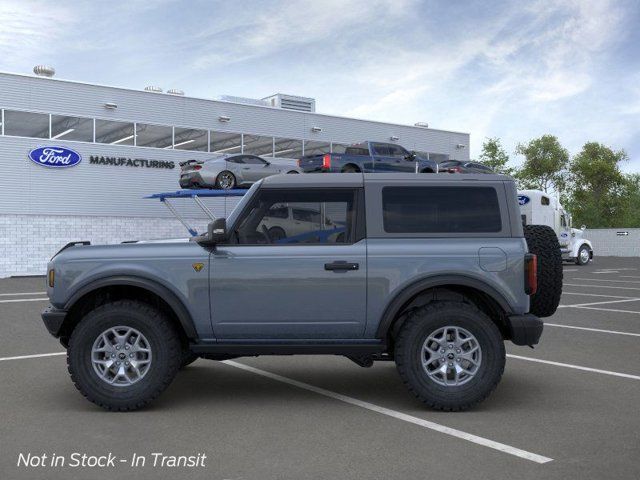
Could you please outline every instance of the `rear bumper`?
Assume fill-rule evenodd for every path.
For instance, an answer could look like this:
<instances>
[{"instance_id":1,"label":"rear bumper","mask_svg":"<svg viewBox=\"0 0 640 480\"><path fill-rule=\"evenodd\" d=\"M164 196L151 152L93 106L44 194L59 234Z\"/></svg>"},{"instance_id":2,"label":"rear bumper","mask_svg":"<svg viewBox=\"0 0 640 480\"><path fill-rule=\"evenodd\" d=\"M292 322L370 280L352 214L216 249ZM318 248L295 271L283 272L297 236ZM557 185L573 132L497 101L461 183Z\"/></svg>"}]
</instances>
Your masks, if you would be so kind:
<instances>
[{"instance_id":1,"label":"rear bumper","mask_svg":"<svg viewBox=\"0 0 640 480\"><path fill-rule=\"evenodd\" d=\"M65 319L68 311L57 309L50 305L41 313L43 321L46 327L50 334L57 338L60 334Z\"/></svg>"},{"instance_id":2,"label":"rear bumper","mask_svg":"<svg viewBox=\"0 0 640 480\"><path fill-rule=\"evenodd\" d=\"M525 314L523 315L513 315L508 317L507 321L509 329L511 340L514 344L523 346L526 345L532 346L538 343L543 330L543 321L534 315L532 314Z\"/></svg>"}]
</instances>

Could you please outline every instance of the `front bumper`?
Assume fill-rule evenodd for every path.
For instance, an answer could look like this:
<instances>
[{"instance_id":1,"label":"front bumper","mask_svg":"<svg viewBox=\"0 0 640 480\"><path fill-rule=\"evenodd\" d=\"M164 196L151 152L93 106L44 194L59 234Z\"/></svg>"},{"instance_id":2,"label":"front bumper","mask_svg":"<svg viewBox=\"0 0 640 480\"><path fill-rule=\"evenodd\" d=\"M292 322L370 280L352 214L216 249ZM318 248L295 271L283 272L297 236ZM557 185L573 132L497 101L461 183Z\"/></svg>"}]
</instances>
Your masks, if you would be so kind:
<instances>
[{"instance_id":1,"label":"front bumper","mask_svg":"<svg viewBox=\"0 0 640 480\"><path fill-rule=\"evenodd\" d=\"M57 338L59 337L68 311L58 309L50 305L41 313L43 321L46 327L50 334Z\"/></svg>"},{"instance_id":2,"label":"front bumper","mask_svg":"<svg viewBox=\"0 0 640 480\"><path fill-rule=\"evenodd\" d=\"M522 346L526 345L531 346L538 343L543 330L543 321L534 315L532 314L525 314L523 315L510 315L507 319L511 340L514 344Z\"/></svg>"}]
</instances>

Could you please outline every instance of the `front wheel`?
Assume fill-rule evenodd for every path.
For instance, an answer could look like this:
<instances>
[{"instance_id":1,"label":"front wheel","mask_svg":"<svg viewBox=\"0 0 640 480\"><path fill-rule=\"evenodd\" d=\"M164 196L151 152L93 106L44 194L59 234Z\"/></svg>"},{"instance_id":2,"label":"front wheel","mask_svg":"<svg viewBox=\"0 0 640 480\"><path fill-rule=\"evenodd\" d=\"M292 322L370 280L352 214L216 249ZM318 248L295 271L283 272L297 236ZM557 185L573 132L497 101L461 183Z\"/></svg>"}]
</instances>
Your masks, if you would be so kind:
<instances>
[{"instance_id":1,"label":"front wheel","mask_svg":"<svg viewBox=\"0 0 640 480\"><path fill-rule=\"evenodd\" d=\"M503 374L505 363L505 348L501 334L490 318L473 306L467 303L443 301L429 304L414 311L402 326L396 340L395 359L398 371L405 384L414 396L433 409L451 411L465 410L481 402L495 389Z\"/></svg>"},{"instance_id":2,"label":"front wheel","mask_svg":"<svg viewBox=\"0 0 640 480\"><path fill-rule=\"evenodd\" d=\"M144 407L162 393L174 378L182 362L182 349L178 334L165 314L146 303L129 300L121 300L102 305L89 312L72 332L67 353L68 370L76 387L87 399L105 409L113 411L129 411Z\"/></svg>"},{"instance_id":3,"label":"front wheel","mask_svg":"<svg viewBox=\"0 0 640 480\"><path fill-rule=\"evenodd\" d=\"M578 265L584 265L588 264L591 258L590 250L588 246L586 245L582 245L579 250L575 262Z\"/></svg>"}]
</instances>

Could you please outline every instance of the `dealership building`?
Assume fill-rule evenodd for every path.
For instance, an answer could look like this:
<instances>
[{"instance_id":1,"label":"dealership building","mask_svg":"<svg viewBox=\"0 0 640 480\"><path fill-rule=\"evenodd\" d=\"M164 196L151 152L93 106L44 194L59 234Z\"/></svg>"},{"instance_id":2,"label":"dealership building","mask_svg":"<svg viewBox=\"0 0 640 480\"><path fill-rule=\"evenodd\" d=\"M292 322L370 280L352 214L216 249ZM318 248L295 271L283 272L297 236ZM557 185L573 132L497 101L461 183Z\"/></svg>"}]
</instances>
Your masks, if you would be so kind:
<instances>
[{"instance_id":1,"label":"dealership building","mask_svg":"<svg viewBox=\"0 0 640 480\"><path fill-rule=\"evenodd\" d=\"M261 155L274 162L292 163L302 155L344 151L345 146L365 140L396 143L439 160L448 158L465 160L469 158L469 134L432 129L425 124L412 126L370 121L316 113L314 99L278 94L262 99L227 97L211 99L189 97L179 90L163 91L155 86L137 90L55 79L51 67L36 67L33 75L0 73L0 277L44 274L47 261L60 248L70 241L88 240L94 243L114 243L130 240L187 236L185 228L159 201L143 198L153 193L179 190L179 163L191 159L204 160L226 153L244 153ZM207 223L204 213L187 200L175 200L177 210L199 229ZM217 216L225 216L237 202L237 198L207 199L207 207ZM61 151L66 160L53 167L34 160L34 150L41 159ZM70 160L68 151L75 153Z\"/></svg>"}]
</instances>

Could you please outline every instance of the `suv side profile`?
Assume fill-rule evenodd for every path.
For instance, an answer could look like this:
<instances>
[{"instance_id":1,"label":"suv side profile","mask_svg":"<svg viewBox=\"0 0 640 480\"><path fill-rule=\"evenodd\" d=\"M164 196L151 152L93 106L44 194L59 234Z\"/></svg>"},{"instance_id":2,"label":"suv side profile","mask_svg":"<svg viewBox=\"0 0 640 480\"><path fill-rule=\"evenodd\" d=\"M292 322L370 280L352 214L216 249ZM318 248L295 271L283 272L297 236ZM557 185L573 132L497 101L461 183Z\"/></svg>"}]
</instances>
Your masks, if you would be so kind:
<instances>
[{"instance_id":1,"label":"suv side profile","mask_svg":"<svg viewBox=\"0 0 640 480\"><path fill-rule=\"evenodd\" d=\"M432 409L465 410L486 398L500 381L505 365L505 340L521 345L536 345L544 327L539 317L553 314L559 300L557 276L562 274L561 259L554 257L557 239L551 230L553 244L546 242L545 230L536 231L533 240L524 237L513 179L497 175L454 176L397 174L271 176L254 184L227 219L212 221L206 234L184 243L132 243L106 246L76 245L59 252L48 265L48 294L52 305L42 314L46 327L67 349L69 371L75 385L89 400L108 410L133 410L147 405L164 390L180 369L197 358L220 360L243 356L305 354L343 355L365 368L375 361L393 361L409 390ZM325 222L308 222L292 237L274 239L264 219L283 207L316 211ZM536 261L536 254L545 260L543 269Z\"/></svg>"}]
</instances>

